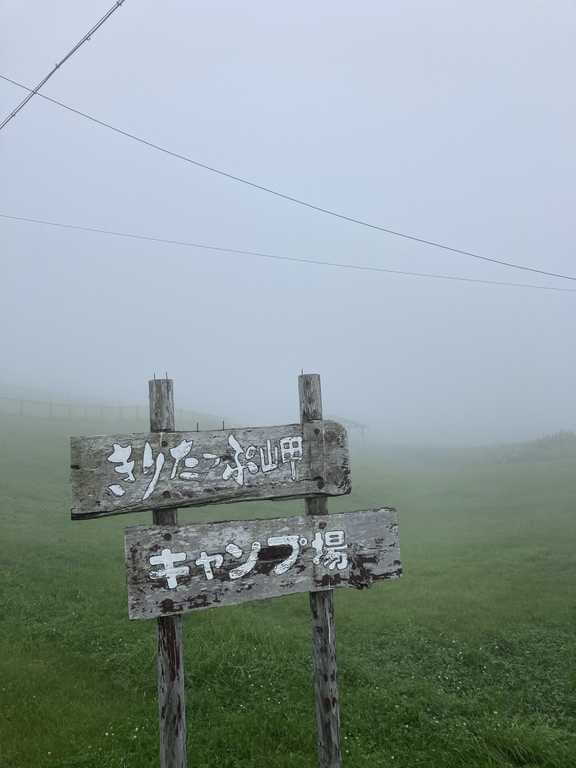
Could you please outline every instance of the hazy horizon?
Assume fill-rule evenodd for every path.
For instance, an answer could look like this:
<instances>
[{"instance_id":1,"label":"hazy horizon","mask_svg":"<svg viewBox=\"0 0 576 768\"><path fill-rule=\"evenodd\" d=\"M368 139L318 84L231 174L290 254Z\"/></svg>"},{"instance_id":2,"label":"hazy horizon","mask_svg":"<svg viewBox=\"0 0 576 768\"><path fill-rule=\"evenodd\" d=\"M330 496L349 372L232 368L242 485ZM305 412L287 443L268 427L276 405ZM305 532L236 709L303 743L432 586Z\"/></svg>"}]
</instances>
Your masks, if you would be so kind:
<instances>
[{"instance_id":1,"label":"hazy horizon","mask_svg":"<svg viewBox=\"0 0 576 768\"><path fill-rule=\"evenodd\" d=\"M572 274L576 106L573 83L575 4L507 3L407 2L393 6L367 0L354 6L341 2L293 3L284 7L256 1L248 9L231 2L126 2L42 91L110 123L230 172L355 217L499 259ZM2 271L0 393L34 391L118 402L146 402L148 378L167 372L175 381L176 405L261 425L294 420L298 412L297 377L301 370L322 375L325 412L360 421L392 442L481 444L528 439L576 426L575 365L567 334L575 295L360 272L205 251L0 220L0 256ZM571 288L571 283L507 269L403 240L316 213L155 152L36 98L0 134L1 213L290 256ZM31 10L15 0L6 0L0 32L0 74L34 85L105 11L109 3L62 0ZM0 80L0 112L5 115L22 99L22 91Z\"/></svg>"}]
</instances>

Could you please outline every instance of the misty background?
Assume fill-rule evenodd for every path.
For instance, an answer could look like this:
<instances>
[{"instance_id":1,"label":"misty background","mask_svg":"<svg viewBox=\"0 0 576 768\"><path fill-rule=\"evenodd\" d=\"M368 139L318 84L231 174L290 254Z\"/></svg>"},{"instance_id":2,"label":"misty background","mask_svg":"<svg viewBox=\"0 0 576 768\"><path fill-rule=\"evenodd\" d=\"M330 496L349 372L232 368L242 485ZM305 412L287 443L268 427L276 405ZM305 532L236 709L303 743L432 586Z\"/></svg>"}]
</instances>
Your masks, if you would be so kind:
<instances>
[{"instance_id":1,"label":"misty background","mask_svg":"<svg viewBox=\"0 0 576 768\"><path fill-rule=\"evenodd\" d=\"M50 82L42 92L119 127L211 165L343 213L488 256L572 274L576 110L574 86L576 5L572 2L326 2L288 4L128 0ZM358 272L203 251L0 220L0 394L41 392L106 401L145 402L148 377L165 372L174 378L177 407L233 416L236 421L261 425L297 419L297 376L302 370L322 375L325 412L363 422L393 442L475 443L524 439L576 426L575 363L571 322L576 295ZM0 135L0 213L283 255L572 288L574 284L499 267L403 240L314 212L157 153L35 97ZM0 73L33 86L109 7L109 0L25 4L3 0L0 30ZM0 80L0 113L7 114L25 94Z\"/></svg>"}]
</instances>

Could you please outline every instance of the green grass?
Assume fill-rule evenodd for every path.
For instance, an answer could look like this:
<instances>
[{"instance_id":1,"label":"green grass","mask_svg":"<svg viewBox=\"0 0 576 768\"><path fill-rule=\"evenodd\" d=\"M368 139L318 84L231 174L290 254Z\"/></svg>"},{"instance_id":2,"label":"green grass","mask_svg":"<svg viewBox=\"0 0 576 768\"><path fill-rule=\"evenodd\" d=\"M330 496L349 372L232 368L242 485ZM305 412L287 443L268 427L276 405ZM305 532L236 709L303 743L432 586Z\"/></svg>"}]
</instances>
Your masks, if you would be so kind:
<instances>
[{"instance_id":1,"label":"green grass","mask_svg":"<svg viewBox=\"0 0 576 768\"><path fill-rule=\"evenodd\" d=\"M360 592L345 589L335 593L344 759L348 768L449 768L576 767L576 490L572 458L541 461L439 463L435 471L399 467L375 456L359 458L353 465L353 496L328 502L332 511L389 503L399 507L404 578ZM154 622L128 622L121 534L125 526L149 521L149 514L71 523L68 511L68 435L104 432L101 424L1 417L0 427L0 768L145 768L158 765ZM310 622L306 595L202 612L184 618L189 757L191 768L315 767L316 763L313 704L310 677ZM180 512L181 520L274 516L301 510L300 504L260 503ZM145 428L128 422L119 429Z\"/></svg>"}]
</instances>

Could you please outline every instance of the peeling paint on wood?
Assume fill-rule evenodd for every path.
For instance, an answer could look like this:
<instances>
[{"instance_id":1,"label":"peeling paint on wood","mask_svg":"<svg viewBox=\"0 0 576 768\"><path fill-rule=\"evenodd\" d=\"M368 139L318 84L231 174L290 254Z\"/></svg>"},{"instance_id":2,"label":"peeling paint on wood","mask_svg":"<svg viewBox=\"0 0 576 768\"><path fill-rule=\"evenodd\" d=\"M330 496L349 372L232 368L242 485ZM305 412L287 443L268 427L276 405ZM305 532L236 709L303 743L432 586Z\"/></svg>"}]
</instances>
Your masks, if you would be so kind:
<instances>
[{"instance_id":1,"label":"peeling paint on wood","mask_svg":"<svg viewBox=\"0 0 576 768\"><path fill-rule=\"evenodd\" d=\"M263 428L248 428L206 432L178 432L172 431L71 438L72 519L80 519L147 510L258 500L294 498L319 495L342 495L350 492L350 472L346 429L334 422L317 420L304 425L296 424Z\"/></svg>"},{"instance_id":2,"label":"peeling paint on wood","mask_svg":"<svg viewBox=\"0 0 576 768\"><path fill-rule=\"evenodd\" d=\"M323 516L292 517L261 520L206 523L181 526L129 527L125 534L129 611L130 619L147 619L306 591L315 592L340 587L364 588L379 580L397 578L401 573L397 514L391 507Z\"/></svg>"}]
</instances>

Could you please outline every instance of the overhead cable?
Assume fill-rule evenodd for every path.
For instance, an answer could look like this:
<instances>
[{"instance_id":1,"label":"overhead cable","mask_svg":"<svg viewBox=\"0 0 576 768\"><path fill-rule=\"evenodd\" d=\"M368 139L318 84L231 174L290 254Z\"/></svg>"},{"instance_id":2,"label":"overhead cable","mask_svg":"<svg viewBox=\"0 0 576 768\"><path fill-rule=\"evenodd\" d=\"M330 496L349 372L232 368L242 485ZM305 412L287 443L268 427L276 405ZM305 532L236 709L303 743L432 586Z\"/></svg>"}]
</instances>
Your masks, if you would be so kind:
<instances>
[{"instance_id":1,"label":"overhead cable","mask_svg":"<svg viewBox=\"0 0 576 768\"><path fill-rule=\"evenodd\" d=\"M7 220L69 230L73 230L136 240L230 254L268 259L278 261L289 262L348 270L383 273L400 276L452 281L504 287L508 287L568 293L576 293L576 289L565 288L554 286L510 282L506 281L487 280L455 275L400 270L373 265L337 262L294 256L281 255L252 250L226 247L194 242L105 229L97 227L66 223L21 216L12 215L0 212L0 218Z\"/></svg>"},{"instance_id":2,"label":"overhead cable","mask_svg":"<svg viewBox=\"0 0 576 768\"><path fill-rule=\"evenodd\" d=\"M48 73L34 88L28 89L29 93L4 119L0 124L0 132L14 118L39 91L65 62L73 56L84 43L88 41L91 37L126 0L118 0L107 12L81 39L61 60L57 62L54 66Z\"/></svg>"},{"instance_id":3,"label":"overhead cable","mask_svg":"<svg viewBox=\"0 0 576 768\"><path fill-rule=\"evenodd\" d=\"M70 106L58 100L39 93L40 97L62 108L146 146L200 168L315 211L323 213L333 217L414 242L464 256L514 269L565 280L576 281L576 276L546 270L482 255L475 252L454 247L435 241L382 226L317 205L252 181L194 159L186 155L169 149L137 135L114 126L87 113ZM27 86L4 75L0 74L0 79L26 90L31 90Z\"/></svg>"}]
</instances>

